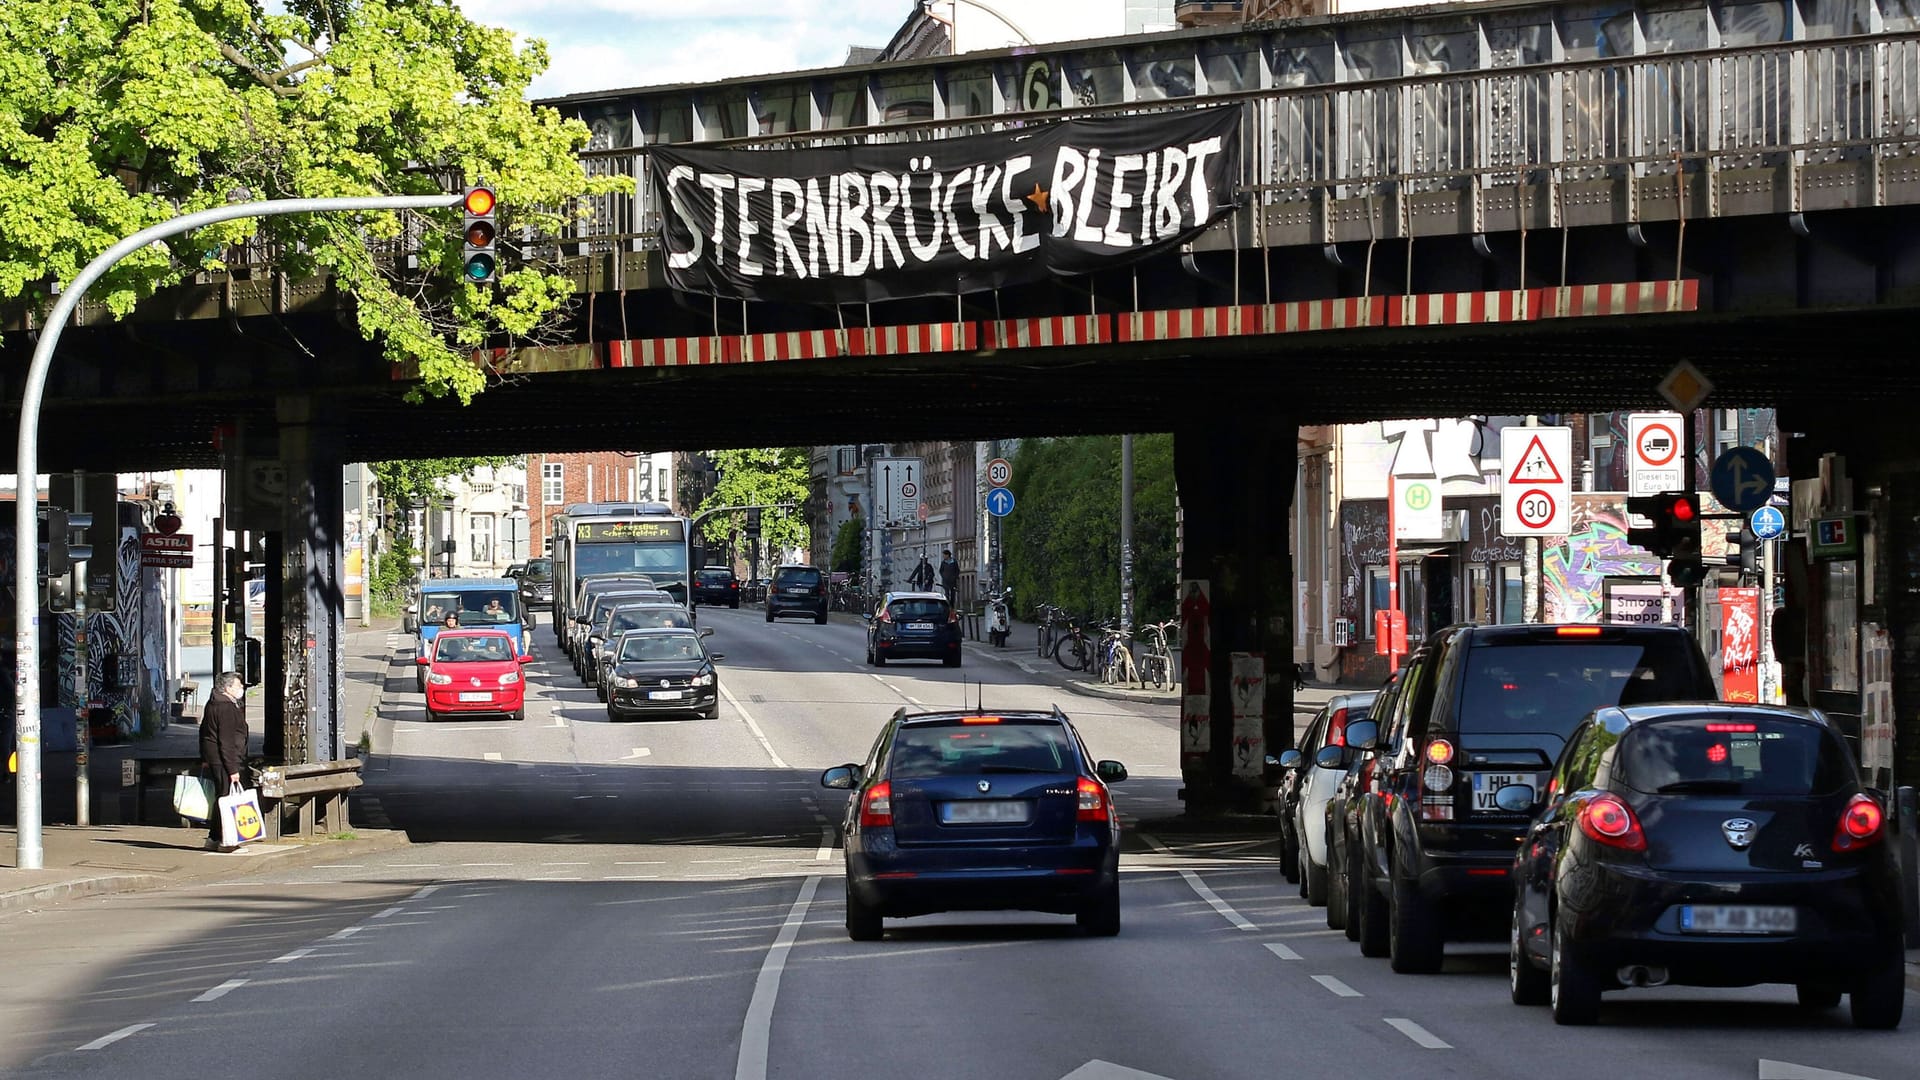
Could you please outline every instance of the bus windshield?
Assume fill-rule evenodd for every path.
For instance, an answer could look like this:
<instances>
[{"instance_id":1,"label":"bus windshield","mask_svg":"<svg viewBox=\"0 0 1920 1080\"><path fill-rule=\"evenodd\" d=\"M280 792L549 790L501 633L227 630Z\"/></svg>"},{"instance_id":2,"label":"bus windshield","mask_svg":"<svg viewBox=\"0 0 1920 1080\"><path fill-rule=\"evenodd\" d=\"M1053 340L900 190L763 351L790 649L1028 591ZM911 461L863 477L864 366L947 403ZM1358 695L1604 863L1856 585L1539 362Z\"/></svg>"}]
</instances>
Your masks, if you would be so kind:
<instances>
[{"instance_id":1,"label":"bus windshield","mask_svg":"<svg viewBox=\"0 0 1920 1080\"><path fill-rule=\"evenodd\" d=\"M424 625L439 626L449 614L457 614L461 627L513 623L520 621L519 596L517 590L503 589L440 591L428 589L421 596L421 618Z\"/></svg>"},{"instance_id":2,"label":"bus windshield","mask_svg":"<svg viewBox=\"0 0 1920 1080\"><path fill-rule=\"evenodd\" d=\"M685 541L661 542L617 542L583 543L575 547L573 572L577 577L622 573L639 573L648 575L659 585L678 584L684 587L688 571Z\"/></svg>"}]
</instances>

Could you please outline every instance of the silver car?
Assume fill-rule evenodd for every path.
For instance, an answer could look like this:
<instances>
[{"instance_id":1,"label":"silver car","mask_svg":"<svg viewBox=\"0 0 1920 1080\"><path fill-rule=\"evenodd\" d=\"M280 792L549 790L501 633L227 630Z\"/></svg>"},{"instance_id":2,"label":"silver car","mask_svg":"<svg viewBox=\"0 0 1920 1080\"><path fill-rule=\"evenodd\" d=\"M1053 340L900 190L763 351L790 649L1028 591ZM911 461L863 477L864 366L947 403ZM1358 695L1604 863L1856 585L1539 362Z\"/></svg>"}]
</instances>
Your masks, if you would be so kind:
<instances>
[{"instance_id":1,"label":"silver car","mask_svg":"<svg viewBox=\"0 0 1920 1080\"><path fill-rule=\"evenodd\" d=\"M1298 875L1302 895L1315 907L1327 904L1328 860L1325 809L1347 769L1341 752L1345 745L1344 734L1348 724L1368 717L1377 691L1337 694L1315 716L1297 749L1282 754L1279 764L1293 773L1290 790L1284 801L1288 818L1286 824L1295 843L1283 846L1289 850L1297 845Z\"/></svg>"}]
</instances>

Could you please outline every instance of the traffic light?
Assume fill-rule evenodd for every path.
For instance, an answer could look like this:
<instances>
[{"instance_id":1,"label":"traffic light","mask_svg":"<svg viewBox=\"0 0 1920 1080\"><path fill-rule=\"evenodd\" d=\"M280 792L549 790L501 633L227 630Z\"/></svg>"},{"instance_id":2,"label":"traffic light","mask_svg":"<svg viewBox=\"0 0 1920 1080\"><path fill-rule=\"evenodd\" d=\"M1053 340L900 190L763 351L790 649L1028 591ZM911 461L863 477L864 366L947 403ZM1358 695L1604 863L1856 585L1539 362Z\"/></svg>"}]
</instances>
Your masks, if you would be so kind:
<instances>
[{"instance_id":1,"label":"traffic light","mask_svg":"<svg viewBox=\"0 0 1920 1080\"><path fill-rule=\"evenodd\" d=\"M44 573L48 583L47 602L50 611L61 612L73 610L75 584L71 579L75 563L88 561L92 556L91 545L84 542L86 532L92 525L92 513L73 513L58 507L46 507L41 513L46 525L44 542L40 545L44 554Z\"/></svg>"},{"instance_id":2,"label":"traffic light","mask_svg":"<svg viewBox=\"0 0 1920 1080\"><path fill-rule=\"evenodd\" d=\"M746 518L745 533L750 542L758 539L761 533L761 511L756 508L746 510Z\"/></svg>"},{"instance_id":3,"label":"traffic light","mask_svg":"<svg viewBox=\"0 0 1920 1080\"><path fill-rule=\"evenodd\" d=\"M474 186L467 189L463 201L464 218L463 241L463 276L468 283L483 284L495 279L497 271L497 224L495 216L497 201L494 191L487 186Z\"/></svg>"},{"instance_id":4,"label":"traffic light","mask_svg":"<svg viewBox=\"0 0 1920 1080\"><path fill-rule=\"evenodd\" d=\"M1726 557L1726 564L1747 573L1757 572L1759 565L1760 546L1762 542L1753 531L1750 524L1743 524L1739 530L1729 530L1726 534L1726 539L1731 550Z\"/></svg>"},{"instance_id":5,"label":"traffic light","mask_svg":"<svg viewBox=\"0 0 1920 1080\"><path fill-rule=\"evenodd\" d=\"M239 548L226 549L226 576L225 587L228 597L228 621L237 623L239 611L248 601L246 581L249 576L247 551Z\"/></svg>"},{"instance_id":6,"label":"traffic light","mask_svg":"<svg viewBox=\"0 0 1920 1080\"><path fill-rule=\"evenodd\" d=\"M1626 502L1629 516L1644 518L1651 523L1646 527L1630 524L1628 534L1629 543L1647 550L1656 556L1671 557L1692 553L1696 555L1700 549L1700 513L1697 493L1666 492L1655 495L1630 496Z\"/></svg>"}]
</instances>

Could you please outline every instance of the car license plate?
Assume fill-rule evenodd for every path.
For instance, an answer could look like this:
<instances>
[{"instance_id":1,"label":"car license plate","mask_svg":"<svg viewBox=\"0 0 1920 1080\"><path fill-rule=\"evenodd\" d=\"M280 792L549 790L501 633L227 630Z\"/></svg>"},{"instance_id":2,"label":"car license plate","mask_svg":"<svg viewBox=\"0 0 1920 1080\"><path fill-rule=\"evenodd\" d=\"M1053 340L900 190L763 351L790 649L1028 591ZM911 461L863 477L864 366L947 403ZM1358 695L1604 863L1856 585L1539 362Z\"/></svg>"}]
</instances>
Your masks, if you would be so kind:
<instances>
[{"instance_id":1,"label":"car license plate","mask_svg":"<svg viewBox=\"0 0 1920 1080\"><path fill-rule=\"evenodd\" d=\"M973 801L943 803L941 809L942 821L948 823L1023 823L1028 820L1029 805L1023 800L979 800Z\"/></svg>"},{"instance_id":2,"label":"car license plate","mask_svg":"<svg viewBox=\"0 0 1920 1080\"><path fill-rule=\"evenodd\" d=\"M785 590L788 594L799 595L807 595L811 590L805 587L790 587Z\"/></svg>"},{"instance_id":3,"label":"car license plate","mask_svg":"<svg viewBox=\"0 0 1920 1080\"><path fill-rule=\"evenodd\" d=\"M492 700L492 694L489 692L463 692L458 695L458 700L462 702L488 702Z\"/></svg>"},{"instance_id":4,"label":"car license plate","mask_svg":"<svg viewBox=\"0 0 1920 1080\"><path fill-rule=\"evenodd\" d=\"M934 624L926 621L921 623L911 623L907 624L907 629L919 631L930 631L934 629Z\"/></svg>"},{"instance_id":5,"label":"car license plate","mask_svg":"<svg viewBox=\"0 0 1920 1080\"><path fill-rule=\"evenodd\" d=\"M1797 926L1797 908L1788 906L1692 905L1681 905L1679 915L1681 932L1701 934L1783 934L1796 932Z\"/></svg>"},{"instance_id":6,"label":"car license plate","mask_svg":"<svg viewBox=\"0 0 1920 1080\"><path fill-rule=\"evenodd\" d=\"M649 700L679 700L683 695L683 691L675 690L668 690L664 691L653 691L648 694Z\"/></svg>"},{"instance_id":7,"label":"car license plate","mask_svg":"<svg viewBox=\"0 0 1920 1080\"><path fill-rule=\"evenodd\" d=\"M1501 788L1524 783L1533 787L1537 797L1540 792L1543 779L1542 774L1524 773L1491 773L1477 772L1472 774L1473 810L1506 813L1494 801Z\"/></svg>"}]
</instances>

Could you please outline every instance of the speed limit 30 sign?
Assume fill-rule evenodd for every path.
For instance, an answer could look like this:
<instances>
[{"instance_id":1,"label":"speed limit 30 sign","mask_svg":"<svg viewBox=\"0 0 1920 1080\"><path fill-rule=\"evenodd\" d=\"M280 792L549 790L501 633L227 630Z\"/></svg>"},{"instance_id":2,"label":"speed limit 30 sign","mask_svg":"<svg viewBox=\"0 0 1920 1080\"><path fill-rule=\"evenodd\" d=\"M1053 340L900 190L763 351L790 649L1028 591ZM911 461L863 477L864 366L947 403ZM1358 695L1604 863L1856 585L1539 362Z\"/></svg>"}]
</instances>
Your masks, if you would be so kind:
<instances>
[{"instance_id":1,"label":"speed limit 30 sign","mask_svg":"<svg viewBox=\"0 0 1920 1080\"><path fill-rule=\"evenodd\" d=\"M1004 487L1009 484L1011 476L1011 466L1009 460L1002 458L995 458L987 463L986 473L988 484L993 487Z\"/></svg>"},{"instance_id":2,"label":"speed limit 30 sign","mask_svg":"<svg viewBox=\"0 0 1920 1080\"><path fill-rule=\"evenodd\" d=\"M1566 536L1570 529L1572 431L1567 427L1510 427L1502 430L1502 507L1501 534L1508 537Z\"/></svg>"}]
</instances>

